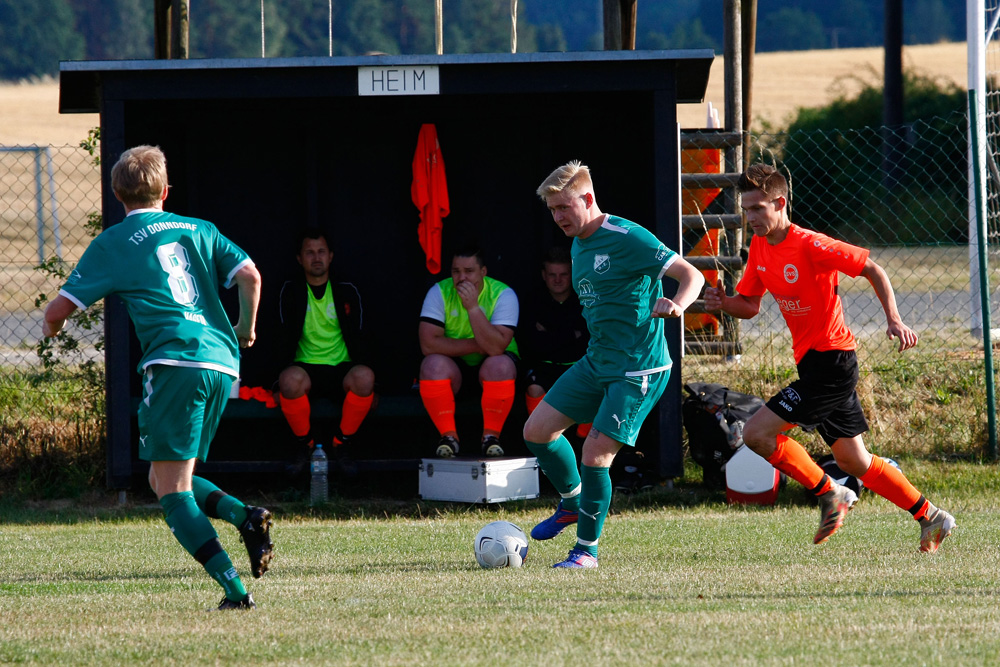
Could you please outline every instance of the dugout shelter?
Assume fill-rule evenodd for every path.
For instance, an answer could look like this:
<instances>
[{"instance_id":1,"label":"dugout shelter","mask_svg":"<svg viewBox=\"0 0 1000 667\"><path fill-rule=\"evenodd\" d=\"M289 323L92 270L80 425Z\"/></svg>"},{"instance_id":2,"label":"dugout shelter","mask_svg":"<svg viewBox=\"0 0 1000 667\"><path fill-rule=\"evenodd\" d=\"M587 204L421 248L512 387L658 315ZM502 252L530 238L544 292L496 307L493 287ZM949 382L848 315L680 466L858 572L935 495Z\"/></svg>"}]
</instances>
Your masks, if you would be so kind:
<instances>
[{"instance_id":1,"label":"dugout shelter","mask_svg":"<svg viewBox=\"0 0 1000 667\"><path fill-rule=\"evenodd\" d=\"M270 387L286 360L275 358L272 342L278 325L277 297L283 281L301 271L294 258L296 236L303 226L316 225L329 232L334 257L332 270L356 283L364 299L366 326L379 353L376 370L382 403L363 426L377 435L380 420L404 402L414 406L410 426L400 423L373 440L372 459L414 460L434 452L430 440L421 448L413 434L426 434L429 422L412 387L420 359L416 328L423 297L431 284L449 276L451 250L471 241L484 248L489 275L510 284L520 295L542 288L538 263L548 246L569 244L533 191L551 170L573 158L591 166L601 209L647 226L669 247L681 251L681 218L678 103L703 101L714 53L709 50L687 50L218 60L94 61L60 63L60 113L100 113L104 226L119 223L125 215L110 186L110 169L123 150L138 144L161 145L167 157L171 188L166 210L209 220L251 255L264 278L256 345L243 353L242 386ZM141 394L136 367L139 349L122 302L111 298L106 311L108 486L126 490L146 468L137 458L135 407ZM417 235L419 212L411 200L412 163L421 125L429 123L436 127L446 171L451 213L443 219L442 272L430 274ZM660 476L671 478L682 474L681 365L681 320L666 322L674 370L657 412L645 424L640 445ZM241 401L229 401L209 462L279 459L283 420L248 420ZM516 453L524 414L520 394L503 438ZM235 290L228 290L223 302L236 313Z\"/></svg>"}]
</instances>

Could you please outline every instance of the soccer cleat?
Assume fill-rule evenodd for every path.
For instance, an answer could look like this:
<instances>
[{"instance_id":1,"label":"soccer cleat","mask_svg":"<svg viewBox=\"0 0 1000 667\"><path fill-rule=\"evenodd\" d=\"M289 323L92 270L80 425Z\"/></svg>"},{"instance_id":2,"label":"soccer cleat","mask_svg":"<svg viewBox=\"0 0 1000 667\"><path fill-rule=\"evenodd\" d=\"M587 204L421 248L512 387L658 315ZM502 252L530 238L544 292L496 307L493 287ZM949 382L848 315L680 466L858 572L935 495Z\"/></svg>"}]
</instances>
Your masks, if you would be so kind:
<instances>
[{"instance_id":1,"label":"soccer cleat","mask_svg":"<svg viewBox=\"0 0 1000 667\"><path fill-rule=\"evenodd\" d=\"M554 538L568 526L577 523L578 519L578 512L563 509L561 500L554 514L536 525L531 531L531 537L536 540L542 541Z\"/></svg>"},{"instance_id":2,"label":"soccer cleat","mask_svg":"<svg viewBox=\"0 0 1000 667\"><path fill-rule=\"evenodd\" d=\"M485 435L482 440L481 449L484 456L493 458L494 457L500 457L504 456L504 451L498 438L493 435Z\"/></svg>"},{"instance_id":3,"label":"soccer cleat","mask_svg":"<svg viewBox=\"0 0 1000 667\"><path fill-rule=\"evenodd\" d=\"M457 456L459 451L459 442L454 436L442 436L436 450L436 456L440 458L451 458Z\"/></svg>"},{"instance_id":4,"label":"soccer cleat","mask_svg":"<svg viewBox=\"0 0 1000 667\"><path fill-rule=\"evenodd\" d=\"M814 538L814 544L822 544L842 526L847 513L857 501L857 495L849 489L834 482L831 490L819 497L821 512L821 519L819 528Z\"/></svg>"},{"instance_id":5,"label":"soccer cleat","mask_svg":"<svg viewBox=\"0 0 1000 667\"><path fill-rule=\"evenodd\" d=\"M921 529L920 551L930 553L936 552L942 541L949 536L956 525L954 517L942 509L936 509L933 514L920 520Z\"/></svg>"},{"instance_id":6,"label":"soccer cleat","mask_svg":"<svg viewBox=\"0 0 1000 667\"><path fill-rule=\"evenodd\" d=\"M569 552L568 556L565 560L553 565L553 568L593 569L598 567L598 561L596 557L587 552L573 547Z\"/></svg>"},{"instance_id":7,"label":"soccer cleat","mask_svg":"<svg viewBox=\"0 0 1000 667\"><path fill-rule=\"evenodd\" d=\"M270 538L269 530L273 524L271 512L263 507L246 506L247 518L239 528L240 536L246 547L250 559L251 571L254 578L259 578L268 570L270 562L274 554L274 545Z\"/></svg>"},{"instance_id":8,"label":"soccer cleat","mask_svg":"<svg viewBox=\"0 0 1000 667\"><path fill-rule=\"evenodd\" d=\"M335 468L338 472L346 477L351 477L356 476L358 472L357 465L352 459L351 452L354 451L354 444L353 436L345 436L338 433L332 440L332 450L331 454Z\"/></svg>"},{"instance_id":9,"label":"soccer cleat","mask_svg":"<svg viewBox=\"0 0 1000 667\"><path fill-rule=\"evenodd\" d=\"M247 610L247 611L256 609L256 605L251 594L247 592L247 596L243 599L239 601L233 601L224 597L217 609L218 611L233 610Z\"/></svg>"}]
</instances>

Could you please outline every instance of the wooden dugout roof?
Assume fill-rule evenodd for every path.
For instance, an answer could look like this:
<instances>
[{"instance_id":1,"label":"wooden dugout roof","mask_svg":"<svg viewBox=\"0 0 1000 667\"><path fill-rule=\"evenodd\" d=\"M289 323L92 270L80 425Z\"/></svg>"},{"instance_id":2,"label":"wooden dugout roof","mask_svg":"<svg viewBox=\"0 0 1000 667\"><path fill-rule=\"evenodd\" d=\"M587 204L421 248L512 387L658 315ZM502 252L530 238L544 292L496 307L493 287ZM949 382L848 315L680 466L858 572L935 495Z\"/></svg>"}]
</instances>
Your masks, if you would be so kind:
<instances>
[{"instance_id":1,"label":"wooden dugout roof","mask_svg":"<svg viewBox=\"0 0 1000 667\"><path fill-rule=\"evenodd\" d=\"M129 81L128 91L120 91L128 99L189 97L199 94L218 98L350 96L358 95L357 67L415 67L436 66L441 69L441 95L483 93L508 94L562 90L569 92L609 92L669 88L677 104L703 102L715 53L708 49L667 51L607 51L559 53L381 56L245 59L91 61L68 61L60 63L60 113L92 113L101 111L101 103L112 91L101 92L102 87L120 79ZM183 81L183 86L163 86L164 82ZM158 73L145 80L144 74ZM257 84L248 89L246 82Z\"/></svg>"}]
</instances>

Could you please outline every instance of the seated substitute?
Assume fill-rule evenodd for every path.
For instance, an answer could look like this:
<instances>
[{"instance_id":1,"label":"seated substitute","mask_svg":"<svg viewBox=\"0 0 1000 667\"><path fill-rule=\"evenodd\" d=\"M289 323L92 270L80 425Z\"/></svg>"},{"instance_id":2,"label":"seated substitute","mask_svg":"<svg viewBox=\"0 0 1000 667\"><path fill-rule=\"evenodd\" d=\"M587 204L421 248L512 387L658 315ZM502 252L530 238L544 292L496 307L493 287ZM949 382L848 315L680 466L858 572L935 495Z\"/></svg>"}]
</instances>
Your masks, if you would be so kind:
<instances>
[{"instance_id":1,"label":"seated substitute","mask_svg":"<svg viewBox=\"0 0 1000 667\"><path fill-rule=\"evenodd\" d=\"M525 397L528 414L532 413L558 378L571 366L586 354L590 336L578 297L572 287L572 259L568 248L557 246L549 249L543 260L541 274L546 290L538 290L525 302L520 319L518 342L524 364L528 369L525 375L526 387ZM586 437L591 424L579 424L576 433L581 437Z\"/></svg>"},{"instance_id":2,"label":"seated substitute","mask_svg":"<svg viewBox=\"0 0 1000 667\"><path fill-rule=\"evenodd\" d=\"M363 363L366 347L363 337L363 312L360 295L354 284L331 279L330 268L333 256L324 232L317 228L307 228L300 235L296 258L303 270L303 278L285 281L280 293L279 307L283 355L292 362L279 374L280 407L302 448L296 453L301 455L314 444L309 396L344 396L340 424L331 441L334 458L344 458L346 447L371 409L374 399L375 375L371 367Z\"/></svg>"},{"instance_id":3,"label":"seated substitute","mask_svg":"<svg viewBox=\"0 0 1000 667\"><path fill-rule=\"evenodd\" d=\"M483 433L481 443L482 454L489 457L504 456L499 437L514 400L518 355L514 335L518 320L519 305L515 292L502 282L488 277L481 249L470 247L455 252L451 266L451 278L440 281L429 289L422 307L418 332L421 352L425 355L420 367L419 390L424 406L441 436L436 452L439 457L458 456L460 446L455 420L455 398L463 386L478 381L482 386Z\"/></svg>"}]
</instances>

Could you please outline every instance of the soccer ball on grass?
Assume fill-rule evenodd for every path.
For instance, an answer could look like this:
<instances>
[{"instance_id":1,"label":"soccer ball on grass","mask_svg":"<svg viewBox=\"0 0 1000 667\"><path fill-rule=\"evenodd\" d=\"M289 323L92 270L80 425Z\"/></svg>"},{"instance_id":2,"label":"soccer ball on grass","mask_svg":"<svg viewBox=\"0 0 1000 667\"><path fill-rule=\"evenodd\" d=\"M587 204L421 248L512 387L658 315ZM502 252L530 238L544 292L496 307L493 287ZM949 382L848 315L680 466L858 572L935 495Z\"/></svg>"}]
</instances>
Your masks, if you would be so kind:
<instances>
[{"instance_id":1,"label":"soccer ball on grass","mask_svg":"<svg viewBox=\"0 0 1000 667\"><path fill-rule=\"evenodd\" d=\"M494 521L483 527L476 536L474 544L474 549L476 560L482 568L520 567L526 559L528 550L528 540L524 532L516 525L507 521Z\"/></svg>"}]
</instances>

